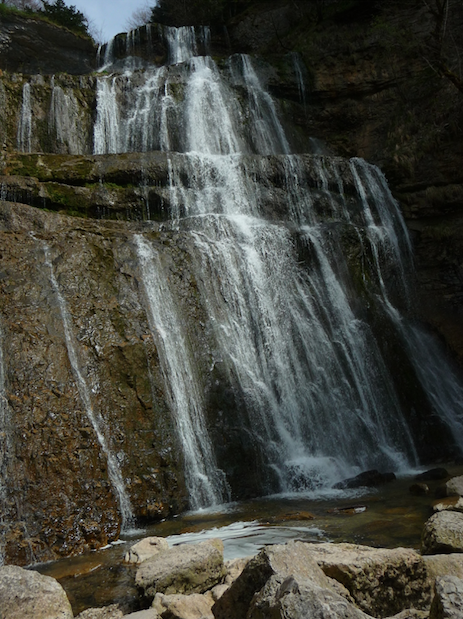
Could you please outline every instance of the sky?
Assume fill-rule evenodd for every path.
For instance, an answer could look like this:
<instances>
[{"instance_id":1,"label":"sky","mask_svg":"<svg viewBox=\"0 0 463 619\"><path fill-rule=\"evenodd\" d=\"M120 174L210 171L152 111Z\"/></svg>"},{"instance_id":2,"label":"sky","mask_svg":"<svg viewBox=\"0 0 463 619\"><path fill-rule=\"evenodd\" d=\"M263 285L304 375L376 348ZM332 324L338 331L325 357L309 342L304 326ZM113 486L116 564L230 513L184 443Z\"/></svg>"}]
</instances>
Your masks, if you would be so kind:
<instances>
[{"instance_id":1,"label":"sky","mask_svg":"<svg viewBox=\"0 0 463 619\"><path fill-rule=\"evenodd\" d=\"M74 6L86 16L90 21L99 36L100 32L104 42L110 39L116 34L127 30L126 25L127 20L131 17L134 11L142 7L151 6L155 5L155 0L150 1L144 0L126 1L128 0L65 0L68 6Z\"/></svg>"}]
</instances>

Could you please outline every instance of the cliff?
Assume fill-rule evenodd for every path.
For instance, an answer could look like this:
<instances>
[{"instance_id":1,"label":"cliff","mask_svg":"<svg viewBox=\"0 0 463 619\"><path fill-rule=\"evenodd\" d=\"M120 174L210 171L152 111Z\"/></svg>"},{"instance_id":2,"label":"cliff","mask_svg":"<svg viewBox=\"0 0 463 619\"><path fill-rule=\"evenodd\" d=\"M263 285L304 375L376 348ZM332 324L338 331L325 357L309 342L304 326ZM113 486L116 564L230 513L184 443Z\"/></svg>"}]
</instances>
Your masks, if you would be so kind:
<instances>
[{"instance_id":1,"label":"cliff","mask_svg":"<svg viewBox=\"0 0 463 619\"><path fill-rule=\"evenodd\" d=\"M15 16L1 21L0 136L3 146L0 162L0 408L3 424L0 444L2 544L5 561L23 564L77 553L106 544L133 522L163 518L186 508L287 489L329 484L324 475L339 455L357 467L394 467L401 459L429 461L456 456L460 448L446 398L451 386L459 393L458 373L436 344L424 354L415 348L429 336L415 325L418 318L439 333L444 349L463 362L462 293L462 96L450 81L437 77L421 53L434 24L418 0L404 7L392 0L381 4L360 2L253 2L210 37L187 30L183 46L213 53L216 63L169 59L172 32L155 25L118 37L97 56L90 43L45 23ZM412 235L417 282L413 287L407 241L386 186L376 168L341 157L362 157L384 170ZM304 458L314 446L326 456L321 469L294 456L304 440ZM107 62L111 75L91 73L93 67ZM439 390L439 382L450 386L445 394ZM251 51L252 62L239 55Z\"/></svg>"}]
</instances>

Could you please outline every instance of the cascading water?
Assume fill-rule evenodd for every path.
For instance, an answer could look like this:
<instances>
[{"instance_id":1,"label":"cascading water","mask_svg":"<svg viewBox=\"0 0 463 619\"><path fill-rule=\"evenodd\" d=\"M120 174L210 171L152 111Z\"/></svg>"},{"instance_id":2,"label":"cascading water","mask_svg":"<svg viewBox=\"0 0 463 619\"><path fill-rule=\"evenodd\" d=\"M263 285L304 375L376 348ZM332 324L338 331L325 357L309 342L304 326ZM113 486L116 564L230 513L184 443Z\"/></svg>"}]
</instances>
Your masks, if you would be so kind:
<instances>
[{"instance_id":1,"label":"cascading water","mask_svg":"<svg viewBox=\"0 0 463 619\"><path fill-rule=\"evenodd\" d=\"M26 82L23 87L22 96L22 103L17 134L17 146L19 151L28 153L31 152L32 144L32 121L31 98L31 87L30 83Z\"/></svg>"},{"instance_id":2,"label":"cascading water","mask_svg":"<svg viewBox=\"0 0 463 619\"><path fill-rule=\"evenodd\" d=\"M54 75L51 80L51 85L52 93L49 114L49 131L56 136L56 140L62 151L72 154L79 154L82 150L79 137L78 122L79 117L78 112L79 107L73 94L64 92L60 86L55 85Z\"/></svg>"},{"instance_id":3,"label":"cascading water","mask_svg":"<svg viewBox=\"0 0 463 619\"><path fill-rule=\"evenodd\" d=\"M143 276L143 282L149 310L149 320L152 333L160 351L166 383L169 387L170 403L174 414L185 462L185 473L191 499L191 506L195 508L222 503L230 498L224 474L217 467L202 412L201 390L188 347L188 339L182 328L181 320L177 314L176 304L169 289L159 256L144 237L137 236L135 240Z\"/></svg>"},{"instance_id":4,"label":"cascading water","mask_svg":"<svg viewBox=\"0 0 463 619\"><path fill-rule=\"evenodd\" d=\"M355 296L349 257L341 249L345 238L352 238L359 250L360 287L372 286L368 294L381 306L399 334L404 330L396 305L409 306L408 276L412 267L410 243L403 221L380 170L357 158L341 171L335 159L312 157L311 165L318 180L315 189L306 176L306 163L301 156L292 155L274 103L260 79L254 62L246 55L234 55L220 71L211 57L194 55L207 46L208 33L190 28L162 30L169 49L169 66L99 78L94 143L95 153L168 150L169 166L171 226L192 238L191 258L201 301L210 321L216 358L247 412L247 429L273 478L261 491L291 491L328 486L341 478L370 467L404 469L417 464L418 458L394 380L375 334ZM182 322L162 268L161 258L148 239L139 235L136 242L152 333L158 343L167 387L184 451L185 469L193 507L200 507L226 499L227 490L203 418L200 380L195 375ZM437 407L438 376L433 368L420 362L427 339L412 330L407 339L410 356L431 402ZM286 212L270 216L276 187L253 181L272 176L281 178ZM447 390L450 399L444 406L449 418L462 393L456 380ZM302 71L294 58L294 68L303 90ZM273 160L248 155L281 155ZM460 420L453 421L454 432L460 427ZM350 183L349 196L344 192L346 182ZM270 168L278 163L278 173Z\"/></svg>"},{"instance_id":5,"label":"cascading water","mask_svg":"<svg viewBox=\"0 0 463 619\"><path fill-rule=\"evenodd\" d=\"M70 316L64 299L62 295L56 278L47 243L43 241L42 246L45 259L45 264L49 271L50 282L57 300L63 325L66 345L69 359L73 373L75 377L78 391L87 416L94 430L102 450L106 458L108 469L108 474L119 503L123 530L130 529L135 522L129 497L127 493L117 458L111 450L105 435L104 420L98 412L94 410L91 399L89 387L80 368Z\"/></svg>"}]
</instances>

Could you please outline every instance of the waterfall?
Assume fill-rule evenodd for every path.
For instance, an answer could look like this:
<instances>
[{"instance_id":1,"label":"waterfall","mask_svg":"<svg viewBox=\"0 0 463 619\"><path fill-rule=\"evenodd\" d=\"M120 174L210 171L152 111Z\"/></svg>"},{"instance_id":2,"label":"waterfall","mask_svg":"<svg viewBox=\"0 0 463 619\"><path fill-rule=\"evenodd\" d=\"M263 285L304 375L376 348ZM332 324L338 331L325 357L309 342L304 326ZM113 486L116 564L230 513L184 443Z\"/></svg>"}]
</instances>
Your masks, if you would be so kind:
<instances>
[{"instance_id":1,"label":"waterfall","mask_svg":"<svg viewBox=\"0 0 463 619\"><path fill-rule=\"evenodd\" d=\"M23 87L22 96L22 102L17 134L17 146L19 151L29 153L32 149L32 122L31 99L31 88L30 83L26 82Z\"/></svg>"},{"instance_id":2,"label":"waterfall","mask_svg":"<svg viewBox=\"0 0 463 619\"><path fill-rule=\"evenodd\" d=\"M183 331L181 319L177 311L177 305L169 289L159 256L146 239L138 235L135 239L142 272L144 288L149 310L148 314L151 331L160 352L162 366L171 405L183 450L185 476L190 495L191 508L197 508L222 503L230 498L224 474L217 467L202 411L201 389L196 374L192 357L189 350L187 334Z\"/></svg>"},{"instance_id":3,"label":"waterfall","mask_svg":"<svg viewBox=\"0 0 463 619\"><path fill-rule=\"evenodd\" d=\"M444 394L438 390L443 378L429 360L434 344L402 319L398 309L411 306L409 283L413 269L411 243L398 207L380 170L357 158L347 163L321 155L310 157L311 178L306 157L292 154L277 108L268 91L258 61L241 54L233 55L220 69L210 56L197 55L208 46L208 30L161 28L168 50L168 66L98 78L97 117L95 128L95 153L168 150L170 229L188 235L190 259L198 287L199 302L210 322L212 366L219 365L240 404L244 432L248 432L264 466L270 472L261 492L311 490L324 487L367 468L406 470L418 464L417 452L391 365L378 338L378 324L369 324L373 305L406 344L410 359L433 407L456 434L461 422L454 411L461 401L461 389L456 378L445 381ZM183 450L185 474L193 508L226 501L229 492L218 455L205 423L202 378L195 371L193 355L175 293L169 286L162 258L151 238L139 233L135 239L151 331L158 347L169 398ZM305 89L299 60L292 57L303 103Z\"/></svg>"},{"instance_id":4,"label":"waterfall","mask_svg":"<svg viewBox=\"0 0 463 619\"><path fill-rule=\"evenodd\" d=\"M129 497L127 493L117 458L111 450L105 435L105 423L100 413L94 410L91 399L90 390L80 367L72 326L72 321L55 275L48 245L43 240L42 245L45 258L45 264L49 270L50 282L58 303L64 330L65 340L69 359L76 382L78 391L87 416L94 430L102 450L106 458L108 469L108 474L119 503L123 531L128 529L135 523Z\"/></svg>"},{"instance_id":5,"label":"waterfall","mask_svg":"<svg viewBox=\"0 0 463 619\"><path fill-rule=\"evenodd\" d=\"M60 86L55 85L54 75L51 79L51 85L52 93L49 114L49 132L56 135L56 139L60 152L72 154L79 154L83 150L80 142L78 126L79 114L79 107L77 102L73 93L65 93Z\"/></svg>"}]
</instances>

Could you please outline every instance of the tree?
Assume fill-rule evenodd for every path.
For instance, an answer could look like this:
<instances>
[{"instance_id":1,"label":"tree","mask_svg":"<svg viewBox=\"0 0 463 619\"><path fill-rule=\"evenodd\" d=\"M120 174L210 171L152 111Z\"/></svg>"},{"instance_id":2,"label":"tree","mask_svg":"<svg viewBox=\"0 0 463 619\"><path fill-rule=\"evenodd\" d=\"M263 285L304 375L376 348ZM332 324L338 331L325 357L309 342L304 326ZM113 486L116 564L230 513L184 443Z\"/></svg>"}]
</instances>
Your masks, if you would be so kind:
<instances>
[{"instance_id":1,"label":"tree","mask_svg":"<svg viewBox=\"0 0 463 619\"><path fill-rule=\"evenodd\" d=\"M38 12L40 13L55 23L63 26L75 32L88 35L88 20L82 12L78 11L75 6L67 6L63 0L56 0L53 4L46 0L42 0L43 8Z\"/></svg>"},{"instance_id":2,"label":"tree","mask_svg":"<svg viewBox=\"0 0 463 619\"><path fill-rule=\"evenodd\" d=\"M463 94L463 71L461 63L463 51L463 0L423 0L428 12L432 18L433 26L424 51L425 59L434 71L451 82Z\"/></svg>"},{"instance_id":3,"label":"tree","mask_svg":"<svg viewBox=\"0 0 463 619\"><path fill-rule=\"evenodd\" d=\"M225 11L233 0L158 0L158 4L152 10L151 21L158 23L175 26L190 25L211 25L223 21Z\"/></svg>"},{"instance_id":4,"label":"tree","mask_svg":"<svg viewBox=\"0 0 463 619\"><path fill-rule=\"evenodd\" d=\"M151 21L152 7L148 4L146 4L134 10L130 18L126 19L125 26L128 31L133 30L150 22Z\"/></svg>"}]
</instances>

